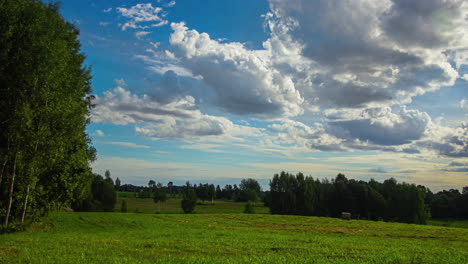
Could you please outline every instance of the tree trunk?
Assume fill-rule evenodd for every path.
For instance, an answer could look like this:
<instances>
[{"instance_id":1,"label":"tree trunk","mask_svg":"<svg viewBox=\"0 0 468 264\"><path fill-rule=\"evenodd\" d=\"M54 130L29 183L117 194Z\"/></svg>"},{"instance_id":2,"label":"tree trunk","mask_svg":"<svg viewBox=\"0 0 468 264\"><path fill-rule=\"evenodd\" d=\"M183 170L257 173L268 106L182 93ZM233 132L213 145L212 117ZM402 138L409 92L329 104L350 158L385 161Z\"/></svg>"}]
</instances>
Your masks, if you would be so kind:
<instances>
[{"instance_id":1,"label":"tree trunk","mask_svg":"<svg viewBox=\"0 0 468 264\"><path fill-rule=\"evenodd\" d=\"M14 188L15 177L16 173L16 167L18 152L17 153L16 151L13 165L12 178L10 185L9 196L7 208L7 210L4 223L5 226L8 225L9 218L11 209L13 192Z\"/></svg>"},{"instance_id":2,"label":"tree trunk","mask_svg":"<svg viewBox=\"0 0 468 264\"><path fill-rule=\"evenodd\" d=\"M28 200L30 188L30 184L27 185L26 193L23 206L23 210L21 218L21 223L23 223L25 218L27 207Z\"/></svg>"},{"instance_id":3,"label":"tree trunk","mask_svg":"<svg viewBox=\"0 0 468 264\"><path fill-rule=\"evenodd\" d=\"M3 177L3 173L7 163L8 159L7 157L6 157L4 162L2 166L2 168L0 172L0 188L1 186L1 185Z\"/></svg>"}]
</instances>

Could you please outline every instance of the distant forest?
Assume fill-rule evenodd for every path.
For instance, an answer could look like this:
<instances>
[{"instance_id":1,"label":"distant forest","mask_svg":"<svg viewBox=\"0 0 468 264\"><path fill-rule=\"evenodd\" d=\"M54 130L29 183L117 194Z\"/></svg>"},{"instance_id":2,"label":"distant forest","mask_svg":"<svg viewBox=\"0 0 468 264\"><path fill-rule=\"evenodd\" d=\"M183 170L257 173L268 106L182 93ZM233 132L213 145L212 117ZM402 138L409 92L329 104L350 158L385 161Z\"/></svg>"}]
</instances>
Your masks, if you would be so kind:
<instances>
[{"instance_id":1,"label":"distant forest","mask_svg":"<svg viewBox=\"0 0 468 264\"><path fill-rule=\"evenodd\" d=\"M462 193L454 189L442 191L434 194L426 187L419 185L404 183L398 183L393 177L380 183L372 179L368 182L359 180L348 179L341 173L331 180L327 179L321 180L299 173L295 175L284 172L274 175L270 182L270 190L262 191L259 183L254 179L244 179L238 184L221 186L207 183L200 184L177 186L170 182L165 186L152 180L149 181L148 186L137 186L129 184L121 185L121 181L117 178L114 185L116 191L120 192L128 197L145 198L153 198L162 191L170 197L179 197L189 188L193 190L197 200L203 201L226 200L237 202L256 201L263 201L265 205L269 207L272 214L280 214L333 217L340 217L342 212L350 212L353 219L363 219L410 223L425 224L428 218L437 218L468 219L468 186L463 188ZM111 183L110 173L106 172L106 179ZM102 182L103 178L96 174L97 182Z\"/></svg>"}]
</instances>

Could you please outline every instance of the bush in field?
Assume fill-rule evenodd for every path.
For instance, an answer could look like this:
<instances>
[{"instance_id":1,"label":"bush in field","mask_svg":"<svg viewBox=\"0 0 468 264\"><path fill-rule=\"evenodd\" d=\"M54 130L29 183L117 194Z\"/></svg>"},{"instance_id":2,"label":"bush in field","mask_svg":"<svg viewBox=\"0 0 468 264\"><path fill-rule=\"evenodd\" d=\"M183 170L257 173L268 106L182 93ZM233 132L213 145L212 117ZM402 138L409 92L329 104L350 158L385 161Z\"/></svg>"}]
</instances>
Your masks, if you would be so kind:
<instances>
[{"instance_id":1,"label":"bush in field","mask_svg":"<svg viewBox=\"0 0 468 264\"><path fill-rule=\"evenodd\" d=\"M155 203L158 203L158 213L160 213L161 207L160 203L166 201L167 197L166 195L166 191L164 189L161 184L158 184L158 185L154 187L153 199Z\"/></svg>"},{"instance_id":2,"label":"bush in field","mask_svg":"<svg viewBox=\"0 0 468 264\"><path fill-rule=\"evenodd\" d=\"M186 189L185 190L183 194L183 198L181 202L181 206L185 214L186 213L192 213L194 210L196 205L197 199L197 197L194 189L187 183Z\"/></svg>"},{"instance_id":3,"label":"bush in field","mask_svg":"<svg viewBox=\"0 0 468 264\"><path fill-rule=\"evenodd\" d=\"M244 213L251 214L255 213L255 211L254 204L250 201L248 201L245 206L244 211Z\"/></svg>"},{"instance_id":4,"label":"bush in field","mask_svg":"<svg viewBox=\"0 0 468 264\"><path fill-rule=\"evenodd\" d=\"M127 204L125 200L122 200L121 203L121 212L127 212Z\"/></svg>"}]
</instances>

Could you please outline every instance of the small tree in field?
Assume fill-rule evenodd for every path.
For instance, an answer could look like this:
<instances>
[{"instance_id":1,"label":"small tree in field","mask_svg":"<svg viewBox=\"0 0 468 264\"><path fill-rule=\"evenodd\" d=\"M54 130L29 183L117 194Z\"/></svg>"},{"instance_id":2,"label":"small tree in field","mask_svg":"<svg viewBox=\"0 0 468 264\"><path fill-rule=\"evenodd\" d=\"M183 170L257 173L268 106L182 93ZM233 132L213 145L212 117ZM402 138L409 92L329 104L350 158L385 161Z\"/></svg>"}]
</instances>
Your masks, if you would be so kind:
<instances>
[{"instance_id":1,"label":"small tree in field","mask_svg":"<svg viewBox=\"0 0 468 264\"><path fill-rule=\"evenodd\" d=\"M122 200L121 203L121 212L127 212L127 204L125 200Z\"/></svg>"},{"instance_id":2,"label":"small tree in field","mask_svg":"<svg viewBox=\"0 0 468 264\"><path fill-rule=\"evenodd\" d=\"M167 198L166 193L164 189L161 184L159 184L155 187L154 188L153 199L155 203L158 203L158 213L160 213L161 207L160 203L166 201Z\"/></svg>"},{"instance_id":3,"label":"small tree in field","mask_svg":"<svg viewBox=\"0 0 468 264\"><path fill-rule=\"evenodd\" d=\"M251 214L255 213L255 211L254 204L250 201L248 201L245 206L244 211L244 213Z\"/></svg>"},{"instance_id":4,"label":"small tree in field","mask_svg":"<svg viewBox=\"0 0 468 264\"><path fill-rule=\"evenodd\" d=\"M181 206L185 214L186 213L192 213L194 210L196 205L197 199L197 197L195 191L190 185L188 182L183 194L183 198L181 202Z\"/></svg>"}]
</instances>

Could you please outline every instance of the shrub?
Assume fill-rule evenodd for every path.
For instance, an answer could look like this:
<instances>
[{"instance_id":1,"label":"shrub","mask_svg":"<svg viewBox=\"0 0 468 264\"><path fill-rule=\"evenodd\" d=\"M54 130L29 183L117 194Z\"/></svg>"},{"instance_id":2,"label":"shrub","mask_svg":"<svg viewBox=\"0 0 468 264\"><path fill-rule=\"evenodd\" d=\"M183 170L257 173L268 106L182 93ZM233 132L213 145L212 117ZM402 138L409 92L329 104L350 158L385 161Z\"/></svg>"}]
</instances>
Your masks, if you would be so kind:
<instances>
[{"instance_id":1,"label":"shrub","mask_svg":"<svg viewBox=\"0 0 468 264\"><path fill-rule=\"evenodd\" d=\"M254 204L250 201L248 201L245 206L244 211L244 213L251 214L255 213L255 211Z\"/></svg>"}]
</instances>

